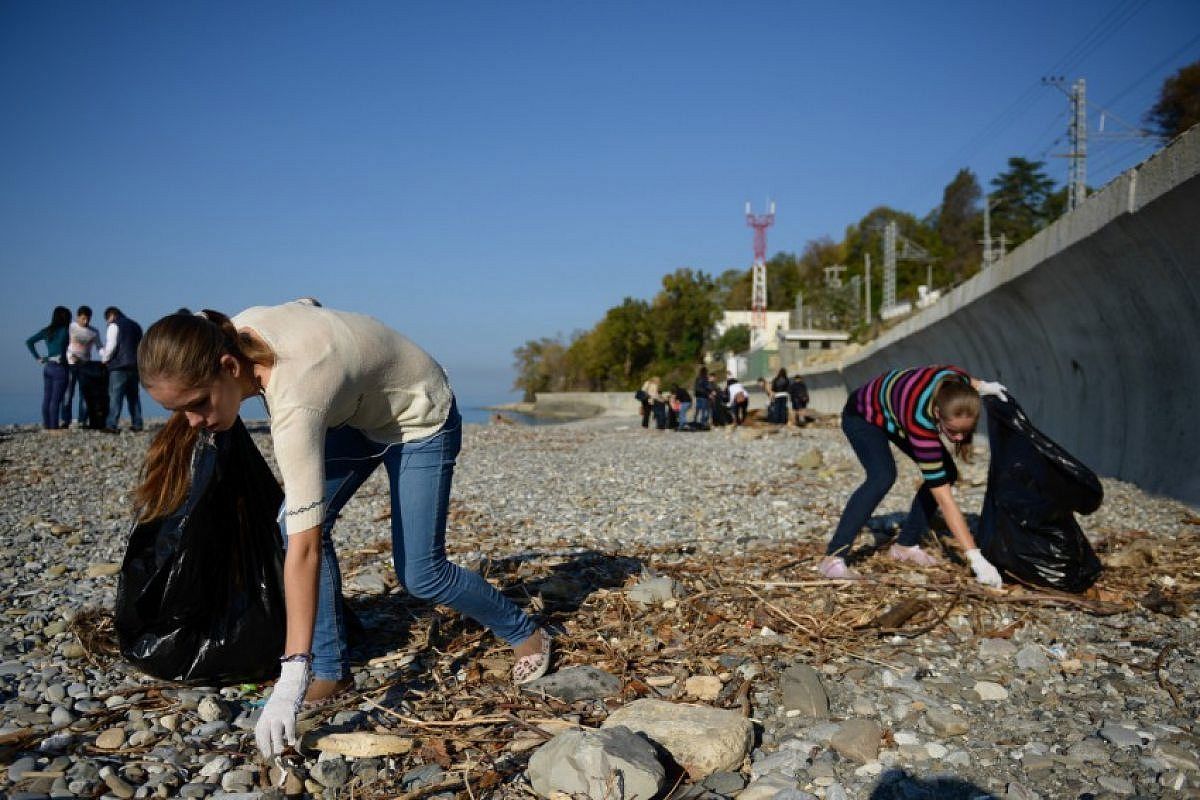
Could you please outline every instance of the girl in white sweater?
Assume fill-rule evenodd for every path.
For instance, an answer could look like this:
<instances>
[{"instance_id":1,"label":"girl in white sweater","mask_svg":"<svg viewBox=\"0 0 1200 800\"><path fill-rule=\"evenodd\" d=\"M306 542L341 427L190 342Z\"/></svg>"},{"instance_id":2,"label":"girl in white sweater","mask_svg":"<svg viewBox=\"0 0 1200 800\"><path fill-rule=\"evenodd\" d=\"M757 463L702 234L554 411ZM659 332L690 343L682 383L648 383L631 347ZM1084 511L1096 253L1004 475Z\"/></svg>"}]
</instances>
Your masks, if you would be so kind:
<instances>
[{"instance_id":1,"label":"girl in white sweater","mask_svg":"<svg viewBox=\"0 0 1200 800\"><path fill-rule=\"evenodd\" d=\"M170 514L187 497L189 460L198 430L221 431L233 426L243 399L262 395L270 414L271 436L284 485L286 641L281 673L255 730L259 746L267 758L295 741L295 721L302 704L319 702L352 686L341 607L341 579L330 534L339 511L380 463L387 469L392 509L393 559L397 573L410 594L450 606L484 624L515 648L514 681L523 683L545 674L550 660L550 636L480 576L450 563L445 556L444 536L455 459L461 446L461 422L445 372L431 357L405 337L372 318L299 301L276 306L250 308L231 319L215 311L165 316L148 329L137 354L140 379L155 400L175 414L152 443L137 500L141 520Z\"/></svg>"}]
</instances>

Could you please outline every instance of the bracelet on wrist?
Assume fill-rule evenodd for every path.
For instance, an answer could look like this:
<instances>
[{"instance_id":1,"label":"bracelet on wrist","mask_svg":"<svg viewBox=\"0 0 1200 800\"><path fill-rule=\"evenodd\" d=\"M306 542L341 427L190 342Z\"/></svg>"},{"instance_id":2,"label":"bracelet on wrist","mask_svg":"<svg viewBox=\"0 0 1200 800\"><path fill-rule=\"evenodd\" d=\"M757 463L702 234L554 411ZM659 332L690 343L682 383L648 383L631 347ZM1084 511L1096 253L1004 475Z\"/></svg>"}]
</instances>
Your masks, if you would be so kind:
<instances>
[{"instance_id":1,"label":"bracelet on wrist","mask_svg":"<svg viewBox=\"0 0 1200 800\"><path fill-rule=\"evenodd\" d=\"M306 652L304 653L298 653L282 656L279 663L299 662L303 662L311 664L312 660L312 652Z\"/></svg>"}]
</instances>

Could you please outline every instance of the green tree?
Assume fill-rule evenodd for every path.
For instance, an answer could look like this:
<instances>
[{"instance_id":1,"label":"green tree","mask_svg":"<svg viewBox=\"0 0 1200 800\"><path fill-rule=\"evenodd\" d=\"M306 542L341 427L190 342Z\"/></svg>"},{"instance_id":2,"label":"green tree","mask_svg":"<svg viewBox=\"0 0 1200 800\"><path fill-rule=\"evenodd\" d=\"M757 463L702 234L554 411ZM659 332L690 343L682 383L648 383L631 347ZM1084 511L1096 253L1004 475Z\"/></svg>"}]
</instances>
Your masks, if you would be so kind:
<instances>
[{"instance_id":1,"label":"green tree","mask_svg":"<svg viewBox=\"0 0 1200 800\"><path fill-rule=\"evenodd\" d=\"M653 329L656 359L663 367L699 364L713 326L722 312L716 301L717 288L712 278L702 271L693 272L690 268L681 268L662 278L662 288L651 304L650 313Z\"/></svg>"},{"instance_id":2,"label":"green tree","mask_svg":"<svg viewBox=\"0 0 1200 800\"><path fill-rule=\"evenodd\" d=\"M1144 121L1165 143L1200 122L1200 60L1183 67L1163 82L1157 102L1145 115Z\"/></svg>"},{"instance_id":3,"label":"green tree","mask_svg":"<svg viewBox=\"0 0 1200 800\"><path fill-rule=\"evenodd\" d=\"M720 354L743 353L749 349L751 338L750 326L742 324L732 326L725 330L723 334L714 341L712 347L713 351Z\"/></svg>"},{"instance_id":4,"label":"green tree","mask_svg":"<svg viewBox=\"0 0 1200 800\"><path fill-rule=\"evenodd\" d=\"M978 269L981 258L977 241L979 237L981 220L980 201L983 193L975 174L970 170L965 168L959 170L955 177L944 189L942 202L935 215L934 227L942 246L939 261L950 283L957 283Z\"/></svg>"},{"instance_id":5,"label":"green tree","mask_svg":"<svg viewBox=\"0 0 1200 800\"><path fill-rule=\"evenodd\" d=\"M565 361L567 346L560 338L543 337L535 340L529 340L514 351L516 376L513 388L522 391L525 402L533 401L537 392L561 390L565 384Z\"/></svg>"},{"instance_id":6,"label":"green tree","mask_svg":"<svg viewBox=\"0 0 1200 800\"><path fill-rule=\"evenodd\" d=\"M1049 202L1054 189L1054 181L1043 172L1044 162L1027 160L1021 157L1008 158L1008 170L996 176L991 182L995 190L991 195L996 204L992 216L992 236L1004 233L1010 246L1019 245L1048 224L1054 218L1048 215L1052 208Z\"/></svg>"},{"instance_id":7,"label":"green tree","mask_svg":"<svg viewBox=\"0 0 1200 800\"><path fill-rule=\"evenodd\" d=\"M655 357L653 327L648 304L644 301L626 297L620 305L609 309L599 324L580 341L587 340L581 347L581 371L586 375L590 386L606 389L629 389L639 382L639 376Z\"/></svg>"}]
</instances>

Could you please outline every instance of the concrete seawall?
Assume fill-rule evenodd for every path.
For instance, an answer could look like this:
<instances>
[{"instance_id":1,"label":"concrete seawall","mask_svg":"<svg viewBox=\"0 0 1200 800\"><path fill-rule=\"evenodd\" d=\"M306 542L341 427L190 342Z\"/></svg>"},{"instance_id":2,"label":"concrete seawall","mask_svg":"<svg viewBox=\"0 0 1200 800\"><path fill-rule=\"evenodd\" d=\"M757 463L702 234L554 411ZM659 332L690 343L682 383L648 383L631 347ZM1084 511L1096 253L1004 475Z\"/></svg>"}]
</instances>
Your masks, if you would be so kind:
<instances>
[{"instance_id":1,"label":"concrete seawall","mask_svg":"<svg viewBox=\"0 0 1200 800\"><path fill-rule=\"evenodd\" d=\"M848 391L887 369L947 361L1008 386L1038 426L1099 473L1131 481L1143 488L1200 505L1200 258L1200 128L1194 128L1156 156L1122 176L1009 255L1004 262L974 277L931 307L894 328L835 369L807 375L815 409L839 411Z\"/></svg>"}]
</instances>

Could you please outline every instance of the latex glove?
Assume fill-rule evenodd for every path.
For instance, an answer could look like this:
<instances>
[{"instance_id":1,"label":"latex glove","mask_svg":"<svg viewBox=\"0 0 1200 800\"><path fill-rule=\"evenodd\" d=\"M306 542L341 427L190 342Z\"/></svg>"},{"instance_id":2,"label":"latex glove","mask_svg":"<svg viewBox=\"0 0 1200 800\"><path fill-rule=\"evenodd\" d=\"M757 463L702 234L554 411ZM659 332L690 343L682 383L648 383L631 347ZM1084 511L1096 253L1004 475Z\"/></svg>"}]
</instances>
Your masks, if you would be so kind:
<instances>
[{"instance_id":1,"label":"latex glove","mask_svg":"<svg viewBox=\"0 0 1200 800\"><path fill-rule=\"evenodd\" d=\"M1007 388L998 382L986 381L981 380L979 384L978 391L981 396L994 396L1005 402L1008 402Z\"/></svg>"},{"instance_id":2,"label":"latex glove","mask_svg":"<svg viewBox=\"0 0 1200 800\"><path fill-rule=\"evenodd\" d=\"M310 664L306 661L291 661L282 663L281 672L256 725L255 734L257 746L265 759L281 754L287 745L297 744L296 721L305 693L311 680Z\"/></svg>"},{"instance_id":3,"label":"latex glove","mask_svg":"<svg viewBox=\"0 0 1200 800\"><path fill-rule=\"evenodd\" d=\"M984 557L979 548L967 550L965 554L978 582L983 585L999 589L1002 585L1001 576L995 567Z\"/></svg>"}]
</instances>

